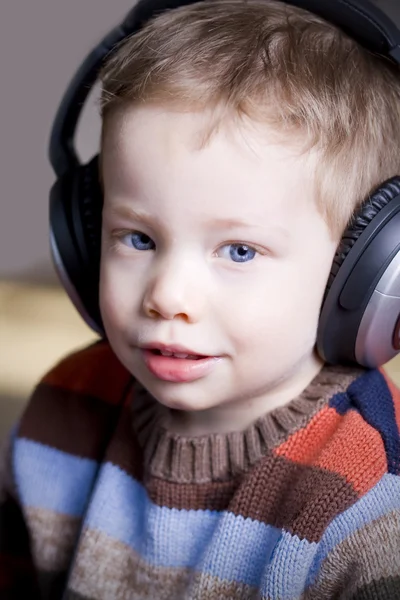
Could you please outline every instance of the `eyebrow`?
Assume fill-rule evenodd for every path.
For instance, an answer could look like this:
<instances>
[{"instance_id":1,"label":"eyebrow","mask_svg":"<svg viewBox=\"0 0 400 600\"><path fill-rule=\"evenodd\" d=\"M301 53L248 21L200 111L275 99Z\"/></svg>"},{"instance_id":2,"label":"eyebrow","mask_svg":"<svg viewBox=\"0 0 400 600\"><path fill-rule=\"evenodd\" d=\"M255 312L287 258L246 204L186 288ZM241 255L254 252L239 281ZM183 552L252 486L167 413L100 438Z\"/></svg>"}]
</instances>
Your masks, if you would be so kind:
<instances>
[{"instance_id":1,"label":"eyebrow","mask_svg":"<svg viewBox=\"0 0 400 600\"><path fill-rule=\"evenodd\" d=\"M114 216L126 219L127 220L136 220L141 221L149 225L155 222L159 225L160 221L157 217L152 217L145 212L140 209L133 209L127 206L113 206L111 207L105 207L104 211L106 215Z\"/></svg>"},{"instance_id":2,"label":"eyebrow","mask_svg":"<svg viewBox=\"0 0 400 600\"><path fill-rule=\"evenodd\" d=\"M140 221L150 226L156 224L161 226L162 222L157 216L150 216L147 212L140 209L136 209L126 206L116 206L116 207L105 208L105 212L110 214L111 216L115 216L130 220ZM241 219L233 218L221 218L211 220L206 223L206 226L212 229L236 229L240 228L255 229L266 229L261 223L259 218L254 225ZM290 236L288 230L280 226L271 226L269 230L286 238Z\"/></svg>"}]
</instances>

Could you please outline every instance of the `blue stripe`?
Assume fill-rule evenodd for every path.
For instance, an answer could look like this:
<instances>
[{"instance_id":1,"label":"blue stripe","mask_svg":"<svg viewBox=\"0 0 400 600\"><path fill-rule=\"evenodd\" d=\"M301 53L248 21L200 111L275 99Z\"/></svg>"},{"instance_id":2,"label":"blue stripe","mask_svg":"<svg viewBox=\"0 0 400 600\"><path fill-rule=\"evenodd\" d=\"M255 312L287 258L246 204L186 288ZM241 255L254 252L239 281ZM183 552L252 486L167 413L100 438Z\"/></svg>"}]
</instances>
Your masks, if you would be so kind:
<instances>
[{"instance_id":1,"label":"blue stripe","mask_svg":"<svg viewBox=\"0 0 400 600\"><path fill-rule=\"evenodd\" d=\"M297 536L285 531L282 536L270 563L268 564L262 581L261 592L263 598L278 598L281 600L292 600L295 598L300 598L304 591L308 575L318 549L319 543L314 542L310 543L305 539L301 539Z\"/></svg>"},{"instance_id":2,"label":"blue stripe","mask_svg":"<svg viewBox=\"0 0 400 600\"><path fill-rule=\"evenodd\" d=\"M28 507L46 508L57 512L77 517L82 516L98 467L97 463L91 460L76 457L39 443L22 438L17 438L14 445L14 469L17 487L22 503Z\"/></svg>"},{"instance_id":3,"label":"blue stripe","mask_svg":"<svg viewBox=\"0 0 400 600\"><path fill-rule=\"evenodd\" d=\"M339 544L358 530L366 526L373 521L394 510L400 510L400 477L389 474L385 474L376 486L347 510L334 519L324 534L320 542L316 560L309 574L307 581L307 585L314 583L322 563L330 552Z\"/></svg>"},{"instance_id":4,"label":"blue stripe","mask_svg":"<svg viewBox=\"0 0 400 600\"><path fill-rule=\"evenodd\" d=\"M328 406L335 409L339 415L343 416L349 410L351 405L349 395L345 392L341 392L334 395L330 400Z\"/></svg>"},{"instance_id":5,"label":"blue stripe","mask_svg":"<svg viewBox=\"0 0 400 600\"><path fill-rule=\"evenodd\" d=\"M181 510L161 507L152 503L141 485L116 466L107 463L102 469L94 498L87 516L86 525L91 529L98 530L127 545L140 554L147 563L154 566L195 568L207 574L232 581L241 582L251 586L259 586L263 572L282 533L280 529L230 513L205 510Z\"/></svg>"}]
</instances>

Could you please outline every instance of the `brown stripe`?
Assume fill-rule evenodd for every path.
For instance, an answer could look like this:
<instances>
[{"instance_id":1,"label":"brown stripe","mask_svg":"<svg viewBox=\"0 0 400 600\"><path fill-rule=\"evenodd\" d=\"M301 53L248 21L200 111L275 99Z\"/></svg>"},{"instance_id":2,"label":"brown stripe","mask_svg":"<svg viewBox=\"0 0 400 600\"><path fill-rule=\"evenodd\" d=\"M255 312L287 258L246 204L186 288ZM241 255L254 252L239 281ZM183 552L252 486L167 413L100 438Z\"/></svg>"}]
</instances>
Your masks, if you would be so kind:
<instances>
[{"instance_id":1,"label":"brown stripe","mask_svg":"<svg viewBox=\"0 0 400 600\"><path fill-rule=\"evenodd\" d=\"M397 578L400 572L400 515L399 511L393 511L373 521L355 532L334 548L328 555L322 563L317 582L304 594L304 600L324 600L328 597L338 597L342 600L348 600L358 597L358 593L369 593L365 590L385 590L384 579L394 577L392 585L398 585ZM394 599L400 596L390 596L377 594L374 599Z\"/></svg>"},{"instance_id":2,"label":"brown stripe","mask_svg":"<svg viewBox=\"0 0 400 600\"><path fill-rule=\"evenodd\" d=\"M219 511L228 510L231 501L238 489L243 478L237 478L233 481L202 484L178 484L164 481L157 478L151 478L146 483L146 488L152 502L160 506L164 506L170 508L190 510L204 510Z\"/></svg>"},{"instance_id":3,"label":"brown stripe","mask_svg":"<svg viewBox=\"0 0 400 600\"><path fill-rule=\"evenodd\" d=\"M55 448L68 453L95 460L101 458L120 409L93 397L79 394L42 383L36 389L21 421L18 436L26 438Z\"/></svg>"},{"instance_id":4,"label":"brown stripe","mask_svg":"<svg viewBox=\"0 0 400 600\"><path fill-rule=\"evenodd\" d=\"M121 411L115 430L114 434L108 446L104 460L112 463L119 467L139 482L143 482L143 453L132 430L132 416L130 407L124 407Z\"/></svg>"},{"instance_id":5,"label":"brown stripe","mask_svg":"<svg viewBox=\"0 0 400 600\"><path fill-rule=\"evenodd\" d=\"M320 468L294 463L282 457L275 456L270 452L253 470L245 479L227 509L238 515L261 521L279 528L281 527L292 533L311 542L319 541L326 528L335 516L347 509L358 500L358 496L350 484L340 475Z\"/></svg>"},{"instance_id":6,"label":"brown stripe","mask_svg":"<svg viewBox=\"0 0 400 600\"><path fill-rule=\"evenodd\" d=\"M188 569L158 567L147 564L134 550L98 531L85 530L80 543L80 550L71 580L68 600L94 599L99 600L167 600L180 598L202 600L254 600L259 597L257 590L246 585L226 581L204 574L197 574Z\"/></svg>"},{"instance_id":7,"label":"brown stripe","mask_svg":"<svg viewBox=\"0 0 400 600\"><path fill-rule=\"evenodd\" d=\"M255 467L251 473L234 481L209 484L176 484L152 478L145 483L150 498L155 504L170 508L190 510L230 510L235 514L261 521L284 528L312 541L316 541L333 518L358 500L358 496L351 487L341 476L318 468L292 463L284 458L270 455L263 462L262 466ZM319 511L319 527L317 522L311 527ZM269 477L273 483L273 487L269 481ZM330 499L335 497L335 503Z\"/></svg>"},{"instance_id":8,"label":"brown stripe","mask_svg":"<svg viewBox=\"0 0 400 600\"><path fill-rule=\"evenodd\" d=\"M81 525L81 519L59 513L46 509L28 507L26 510L26 520L30 532L32 553L37 568L44 571L52 571L57 572L62 571L68 568L76 544L78 539Z\"/></svg>"},{"instance_id":9,"label":"brown stripe","mask_svg":"<svg viewBox=\"0 0 400 600\"><path fill-rule=\"evenodd\" d=\"M351 596L351 600L400 600L400 575L386 578L376 581L358 590L355 594Z\"/></svg>"}]
</instances>

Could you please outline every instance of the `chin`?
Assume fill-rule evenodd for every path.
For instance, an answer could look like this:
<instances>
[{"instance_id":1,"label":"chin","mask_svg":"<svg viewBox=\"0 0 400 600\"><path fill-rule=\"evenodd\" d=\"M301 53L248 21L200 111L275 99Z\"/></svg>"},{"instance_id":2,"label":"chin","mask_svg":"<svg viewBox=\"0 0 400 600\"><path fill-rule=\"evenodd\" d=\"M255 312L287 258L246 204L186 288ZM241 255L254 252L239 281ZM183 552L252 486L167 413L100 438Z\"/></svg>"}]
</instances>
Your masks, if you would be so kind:
<instances>
[{"instance_id":1,"label":"chin","mask_svg":"<svg viewBox=\"0 0 400 600\"><path fill-rule=\"evenodd\" d=\"M148 390L159 403L168 408L175 410L189 412L194 412L204 410L211 408L208 404L203 402L198 398L193 398L189 392L183 395L185 397L180 397L180 395L157 393L153 393L151 389L147 388Z\"/></svg>"}]
</instances>

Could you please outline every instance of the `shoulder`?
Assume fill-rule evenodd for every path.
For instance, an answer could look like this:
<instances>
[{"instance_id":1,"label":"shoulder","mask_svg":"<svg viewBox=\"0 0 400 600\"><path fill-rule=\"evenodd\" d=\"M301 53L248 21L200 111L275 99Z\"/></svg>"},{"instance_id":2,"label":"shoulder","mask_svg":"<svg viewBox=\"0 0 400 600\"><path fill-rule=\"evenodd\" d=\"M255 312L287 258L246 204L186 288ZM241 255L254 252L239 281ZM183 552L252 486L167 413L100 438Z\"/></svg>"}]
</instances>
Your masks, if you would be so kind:
<instances>
[{"instance_id":1,"label":"shoulder","mask_svg":"<svg viewBox=\"0 0 400 600\"><path fill-rule=\"evenodd\" d=\"M398 388L383 369L364 370L351 382L343 393L334 395L329 402L329 411L335 424L325 450L330 459L334 459L334 455L339 455L341 466L336 461L336 466L344 468L346 477L351 473L360 487L360 493L365 492L378 482L385 473L400 475L400 396Z\"/></svg>"},{"instance_id":2,"label":"shoulder","mask_svg":"<svg viewBox=\"0 0 400 600\"><path fill-rule=\"evenodd\" d=\"M330 399L308 423L275 449L275 453L292 462L299 463L315 472L329 474L338 487L351 489L349 504L352 504L369 492L387 474L398 476L400 472L399 401L398 390L385 373L379 370L363 370L354 374L354 378L333 393ZM347 500L342 509L346 509Z\"/></svg>"},{"instance_id":3,"label":"shoulder","mask_svg":"<svg viewBox=\"0 0 400 600\"><path fill-rule=\"evenodd\" d=\"M36 387L21 418L16 432L17 437L74 454L94 458L102 446L102 441L115 417L126 400L132 377L119 361L106 341L99 341L67 356L54 366L41 380Z\"/></svg>"},{"instance_id":4,"label":"shoulder","mask_svg":"<svg viewBox=\"0 0 400 600\"><path fill-rule=\"evenodd\" d=\"M327 410L336 424L329 435L322 451L324 467L341 476L353 490L353 498L335 517L323 533L309 578L309 593L318 596L329 585L334 596L346 590L349 596L353 597L396 598L400 591L400 581L398 577L400 562L400 392L397 386L384 369L365 371L349 385L344 393L333 397Z\"/></svg>"},{"instance_id":5,"label":"shoulder","mask_svg":"<svg viewBox=\"0 0 400 600\"><path fill-rule=\"evenodd\" d=\"M382 444L387 464L387 472L396 475L400 475L400 391L385 369L375 369L366 372L363 376L355 380L348 388L347 393L349 400L349 408L357 412L360 416L364 423L364 428L370 427L370 437L374 436L378 438Z\"/></svg>"},{"instance_id":6,"label":"shoulder","mask_svg":"<svg viewBox=\"0 0 400 600\"><path fill-rule=\"evenodd\" d=\"M95 485L99 471L111 442L115 438L118 423L129 398L132 378L115 356L108 343L101 341L65 357L44 376L37 386L12 436L9 457L9 468L16 500L22 507L25 522L30 536L36 541L32 548L34 562L44 571L57 572L66 568L72 552L71 540L80 533L81 521Z\"/></svg>"},{"instance_id":7,"label":"shoulder","mask_svg":"<svg viewBox=\"0 0 400 600\"><path fill-rule=\"evenodd\" d=\"M337 516L327 528L319 544L318 550L308 576L308 589L309 597L321 597L328 585L334 597L374 598L381 600L400 597L400 476L385 474L373 488L343 513Z\"/></svg>"},{"instance_id":8,"label":"shoulder","mask_svg":"<svg viewBox=\"0 0 400 600\"><path fill-rule=\"evenodd\" d=\"M130 376L112 350L108 342L101 340L68 355L56 364L42 379L38 384L62 389L74 393L89 394L109 402L115 402L115 398Z\"/></svg>"}]
</instances>

